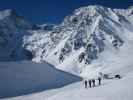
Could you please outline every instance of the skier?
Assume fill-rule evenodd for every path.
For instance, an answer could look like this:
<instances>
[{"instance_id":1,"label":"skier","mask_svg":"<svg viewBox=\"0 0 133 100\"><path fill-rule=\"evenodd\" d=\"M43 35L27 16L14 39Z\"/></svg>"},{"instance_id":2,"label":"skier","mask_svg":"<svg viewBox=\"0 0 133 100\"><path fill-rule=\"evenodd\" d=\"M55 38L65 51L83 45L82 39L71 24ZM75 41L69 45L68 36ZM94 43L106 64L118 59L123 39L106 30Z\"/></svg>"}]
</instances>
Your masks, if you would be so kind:
<instances>
[{"instance_id":1,"label":"skier","mask_svg":"<svg viewBox=\"0 0 133 100\"><path fill-rule=\"evenodd\" d=\"M91 89L91 84L92 80L87 81L89 82L89 85Z\"/></svg>"},{"instance_id":2,"label":"skier","mask_svg":"<svg viewBox=\"0 0 133 100\"><path fill-rule=\"evenodd\" d=\"M92 79L93 87L95 87L95 79Z\"/></svg>"},{"instance_id":3,"label":"skier","mask_svg":"<svg viewBox=\"0 0 133 100\"><path fill-rule=\"evenodd\" d=\"M84 85L85 83L85 88L87 88L87 80L85 80Z\"/></svg>"},{"instance_id":4,"label":"skier","mask_svg":"<svg viewBox=\"0 0 133 100\"><path fill-rule=\"evenodd\" d=\"M101 84L101 77L98 77L98 80L100 86Z\"/></svg>"}]
</instances>

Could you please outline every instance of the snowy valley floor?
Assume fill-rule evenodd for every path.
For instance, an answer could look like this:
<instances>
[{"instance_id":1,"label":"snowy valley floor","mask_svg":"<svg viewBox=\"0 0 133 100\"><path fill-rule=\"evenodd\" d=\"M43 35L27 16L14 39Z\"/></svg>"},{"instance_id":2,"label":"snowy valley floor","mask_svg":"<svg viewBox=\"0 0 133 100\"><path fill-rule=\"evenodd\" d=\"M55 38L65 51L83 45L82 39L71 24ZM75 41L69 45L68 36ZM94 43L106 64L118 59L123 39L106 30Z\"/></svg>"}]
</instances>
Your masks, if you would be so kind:
<instances>
[{"instance_id":1,"label":"snowy valley floor","mask_svg":"<svg viewBox=\"0 0 133 100\"><path fill-rule=\"evenodd\" d=\"M56 69L51 65L47 63L38 64L31 62L23 61L25 62L1 62L0 65L0 98L5 98L20 96L34 93L38 93L39 92L48 90L58 88L65 86L74 82L80 81L81 79L80 77L76 76L73 75ZM6 100L8 99L4 99ZM37 98L36 100L38 100Z\"/></svg>"},{"instance_id":2,"label":"snowy valley floor","mask_svg":"<svg viewBox=\"0 0 133 100\"><path fill-rule=\"evenodd\" d=\"M100 86L94 87L96 88L91 88L85 89L84 86L83 82L80 82L74 83L70 85L66 86L62 88L56 89L51 90L42 92L36 94L32 94L24 96L16 97L17 98L1 99L2 100L133 100L133 85L132 87L133 81L133 73L131 72L126 75L121 79L120 80L116 79L110 80L104 80L102 81L102 85Z\"/></svg>"}]
</instances>

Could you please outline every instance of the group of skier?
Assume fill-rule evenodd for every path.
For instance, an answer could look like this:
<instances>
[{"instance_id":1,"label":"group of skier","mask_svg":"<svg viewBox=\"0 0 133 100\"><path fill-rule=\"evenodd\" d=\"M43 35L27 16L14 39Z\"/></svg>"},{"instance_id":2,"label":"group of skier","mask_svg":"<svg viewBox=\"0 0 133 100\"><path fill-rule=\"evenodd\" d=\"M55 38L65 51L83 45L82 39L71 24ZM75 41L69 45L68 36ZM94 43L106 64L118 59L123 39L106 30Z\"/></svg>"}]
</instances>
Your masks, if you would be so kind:
<instances>
[{"instance_id":1,"label":"group of skier","mask_svg":"<svg viewBox=\"0 0 133 100\"><path fill-rule=\"evenodd\" d=\"M101 77L96 78L98 79L92 79L86 80L84 81L85 87L86 89L88 86L88 84L90 88L93 87L97 86L96 85L96 80L98 80L98 84L101 85L101 79L102 81Z\"/></svg>"}]
</instances>

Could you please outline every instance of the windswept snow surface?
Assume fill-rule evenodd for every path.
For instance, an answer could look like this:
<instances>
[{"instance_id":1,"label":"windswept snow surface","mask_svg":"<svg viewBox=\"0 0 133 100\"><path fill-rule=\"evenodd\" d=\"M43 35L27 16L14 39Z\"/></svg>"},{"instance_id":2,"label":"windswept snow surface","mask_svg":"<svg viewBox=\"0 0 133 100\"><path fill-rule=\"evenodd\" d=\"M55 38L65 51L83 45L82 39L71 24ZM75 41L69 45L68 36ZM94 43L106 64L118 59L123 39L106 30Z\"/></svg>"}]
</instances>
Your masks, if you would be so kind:
<instances>
[{"instance_id":1,"label":"windswept snow surface","mask_svg":"<svg viewBox=\"0 0 133 100\"><path fill-rule=\"evenodd\" d=\"M128 74L130 75L120 80L103 81L103 84L100 86L96 86L98 87L92 88L84 89L83 84L81 83L74 84L68 87L69 88L73 89L69 91L67 91L66 92L64 88L64 92L61 92L56 95L52 96L45 100L132 100L133 96L132 94L133 92L132 81L133 83L133 72L132 74Z\"/></svg>"},{"instance_id":2,"label":"windswept snow surface","mask_svg":"<svg viewBox=\"0 0 133 100\"><path fill-rule=\"evenodd\" d=\"M26 61L24 62L0 62L0 98L11 97L18 96L26 94L38 92L50 89L62 87L63 86L74 82L79 81L82 79L80 78L72 75L62 71L60 71L56 69L51 65L47 63L37 64L30 62L26 62Z\"/></svg>"},{"instance_id":3,"label":"windswept snow surface","mask_svg":"<svg viewBox=\"0 0 133 100\"><path fill-rule=\"evenodd\" d=\"M2 100L132 100L133 96L132 94L133 92L133 85L132 87L133 79L133 72L131 73L129 73L121 79L105 80L102 81L102 85L100 86L97 85L96 87L92 88L85 89L84 86L83 82L81 82L75 83L65 87L58 89L51 90L35 94L32 94L24 96L16 97L17 98L1 99Z\"/></svg>"}]
</instances>

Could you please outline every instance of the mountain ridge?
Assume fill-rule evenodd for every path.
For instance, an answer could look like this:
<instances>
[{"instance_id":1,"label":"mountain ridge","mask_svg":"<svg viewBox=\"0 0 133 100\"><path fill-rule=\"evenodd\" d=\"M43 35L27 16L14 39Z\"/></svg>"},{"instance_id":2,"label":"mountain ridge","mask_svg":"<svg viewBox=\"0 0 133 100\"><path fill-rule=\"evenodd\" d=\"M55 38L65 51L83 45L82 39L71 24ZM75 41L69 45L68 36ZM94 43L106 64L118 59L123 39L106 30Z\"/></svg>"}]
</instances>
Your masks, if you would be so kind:
<instances>
[{"instance_id":1,"label":"mountain ridge","mask_svg":"<svg viewBox=\"0 0 133 100\"><path fill-rule=\"evenodd\" d=\"M59 66L56 68L70 72L77 75L83 74L87 66L91 66L92 64L100 59L101 55L103 56L105 52L107 52L111 54L107 54L112 57L111 55L115 55L115 53L121 51L126 44L130 43L133 39L133 28L132 30L133 24L133 11L132 7L130 7L126 9L112 9L107 7L103 7L98 5L91 5L93 6L82 7L78 9L75 10L72 14L72 15L67 16L61 24L57 25L49 25L45 24L43 25L36 25L34 28L24 29L25 31L24 35L22 36L22 40L21 47L25 49L25 50L29 52L28 55L32 61L42 63L40 62L46 61L56 66ZM21 59L21 54L23 54L24 53L19 53ZM103 59L106 60L106 58Z\"/></svg>"}]
</instances>

